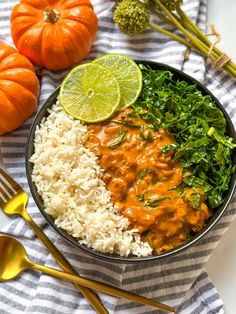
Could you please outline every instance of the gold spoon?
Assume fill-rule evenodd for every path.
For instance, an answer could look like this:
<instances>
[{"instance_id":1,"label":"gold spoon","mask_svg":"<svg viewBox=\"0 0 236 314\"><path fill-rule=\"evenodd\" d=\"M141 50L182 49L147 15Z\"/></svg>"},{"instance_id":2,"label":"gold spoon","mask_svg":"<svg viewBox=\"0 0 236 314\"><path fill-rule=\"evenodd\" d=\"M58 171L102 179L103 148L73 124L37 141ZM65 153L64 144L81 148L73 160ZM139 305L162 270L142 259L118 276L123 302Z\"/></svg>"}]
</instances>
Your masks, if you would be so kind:
<instances>
[{"instance_id":1,"label":"gold spoon","mask_svg":"<svg viewBox=\"0 0 236 314\"><path fill-rule=\"evenodd\" d=\"M94 289L114 296L119 297L125 298L133 301L139 303L151 306L156 308L163 309L167 310L171 312L175 312L175 309L169 306L160 303L142 296L112 286L107 284L101 283L97 281L78 276L73 275L51 268L36 264L29 260L27 254L23 245L17 240L11 237L5 236L0 236L0 250L1 254L0 265L0 281L7 281L14 278L24 271L24 270L31 269L37 270L58 278L63 279L77 283L88 288Z\"/></svg>"}]
</instances>

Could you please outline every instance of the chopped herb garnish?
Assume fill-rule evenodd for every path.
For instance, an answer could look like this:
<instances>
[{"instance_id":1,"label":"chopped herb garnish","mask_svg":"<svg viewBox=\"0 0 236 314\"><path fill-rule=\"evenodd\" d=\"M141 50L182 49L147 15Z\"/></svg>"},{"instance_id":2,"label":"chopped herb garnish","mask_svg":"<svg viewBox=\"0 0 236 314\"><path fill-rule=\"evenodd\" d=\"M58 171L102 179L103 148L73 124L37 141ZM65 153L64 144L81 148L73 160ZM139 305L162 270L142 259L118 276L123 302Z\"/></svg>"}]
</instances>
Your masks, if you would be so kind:
<instances>
[{"instance_id":1,"label":"chopped herb garnish","mask_svg":"<svg viewBox=\"0 0 236 314\"><path fill-rule=\"evenodd\" d=\"M192 207L197 210L201 209L200 208L201 198L199 194L197 193L192 193L191 198L192 196Z\"/></svg>"},{"instance_id":2,"label":"chopped herb garnish","mask_svg":"<svg viewBox=\"0 0 236 314\"><path fill-rule=\"evenodd\" d=\"M190 240L192 237L191 233L192 232L188 231L185 233L186 239L186 240Z\"/></svg>"},{"instance_id":3,"label":"chopped herb garnish","mask_svg":"<svg viewBox=\"0 0 236 314\"><path fill-rule=\"evenodd\" d=\"M169 191L172 190L176 190L180 193L183 193L184 191L185 184L181 183L180 185L171 187L168 189Z\"/></svg>"},{"instance_id":4,"label":"chopped herb garnish","mask_svg":"<svg viewBox=\"0 0 236 314\"><path fill-rule=\"evenodd\" d=\"M151 207L157 207L160 201L162 201L166 199L169 199L169 197L158 197L160 198L151 199L147 200L144 205L144 206Z\"/></svg>"},{"instance_id":5,"label":"chopped herb garnish","mask_svg":"<svg viewBox=\"0 0 236 314\"><path fill-rule=\"evenodd\" d=\"M127 126L138 128L140 128L140 125L137 125L131 122L127 122L122 120L112 119L111 121L115 123Z\"/></svg>"},{"instance_id":6,"label":"chopped herb garnish","mask_svg":"<svg viewBox=\"0 0 236 314\"><path fill-rule=\"evenodd\" d=\"M153 241L151 237L148 241L149 244L152 249L154 248Z\"/></svg>"},{"instance_id":7,"label":"chopped herb garnish","mask_svg":"<svg viewBox=\"0 0 236 314\"><path fill-rule=\"evenodd\" d=\"M190 193L187 197L185 193L184 192L182 196L184 200L184 201L190 205L190 206L196 210L199 210L200 208L201 201L201 197L199 193L195 192Z\"/></svg>"},{"instance_id":8,"label":"chopped herb garnish","mask_svg":"<svg viewBox=\"0 0 236 314\"><path fill-rule=\"evenodd\" d=\"M152 142L154 139L151 131L149 127L147 126L149 125L143 124L142 123L140 130L140 139L144 141L144 140L147 141Z\"/></svg>"},{"instance_id":9,"label":"chopped herb garnish","mask_svg":"<svg viewBox=\"0 0 236 314\"><path fill-rule=\"evenodd\" d=\"M126 115L128 116L126 117L137 118L137 114L134 112L130 112Z\"/></svg>"},{"instance_id":10,"label":"chopped herb garnish","mask_svg":"<svg viewBox=\"0 0 236 314\"><path fill-rule=\"evenodd\" d=\"M108 142L107 146L112 149L117 147L119 146L126 140L127 136L127 129L123 128L121 128L118 133L116 137L109 142Z\"/></svg>"},{"instance_id":11,"label":"chopped herb garnish","mask_svg":"<svg viewBox=\"0 0 236 314\"><path fill-rule=\"evenodd\" d=\"M167 145L163 147L162 148L162 152L166 154L167 153L172 150L175 150L177 148L177 144L176 143L172 143L174 144Z\"/></svg>"},{"instance_id":12,"label":"chopped herb garnish","mask_svg":"<svg viewBox=\"0 0 236 314\"><path fill-rule=\"evenodd\" d=\"M146 168L142 169L139 173L139 178L143 180L148 174L152 175L152 184L158 183L157 182L157 174L155 170L151 168Z\"/></svg>"},{"instance_id":13,"label":"chopped herb garnish","mask_svg":"<svg viewBox=\"0 0 236 314\"><path fill-rule=\"evenodd\" d=\"M146 236L152 234L157 234L157 231L151 228L150 228L146 230L142 233L142 236Z\"/></svg>"},{"instance_id":14,"label":"chopped herb garnish","mask_svg":"<svg viewBox=\"0 0 236 314\"><path fill-rule=\"evenodd\" d=\"M155 132L158 131L159 127L159 126L153 123L154 124L149 124L149 128L153 131Z\"/></svg>"},{"instance_id":15,"label":"chopped herb garnish","mask_svg":"<svg viewBox=\"0 0 236 314\"><path fill-rule=\"evenodd\" d=\"M140 194L138 197L140 202L143 202L145 198L144 194Z\"/></svg>"}]
</instances>

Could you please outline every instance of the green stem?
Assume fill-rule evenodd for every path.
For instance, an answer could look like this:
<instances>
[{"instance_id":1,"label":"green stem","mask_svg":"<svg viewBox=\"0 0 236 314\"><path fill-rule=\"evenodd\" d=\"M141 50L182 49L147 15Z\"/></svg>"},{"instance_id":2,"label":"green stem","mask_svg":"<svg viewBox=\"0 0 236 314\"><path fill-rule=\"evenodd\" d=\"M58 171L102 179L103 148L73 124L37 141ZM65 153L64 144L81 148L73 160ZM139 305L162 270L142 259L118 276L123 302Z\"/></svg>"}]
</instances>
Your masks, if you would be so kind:
<instances>
[{"instance_id":1,"label":"green stem","mask_svg":"<svg viewBox=\"0 0 236 314\"><path fill-rule=\"evenodd\" d=\"M181 8L180 8L176 10L181 19L186 27L188 27L190 31L191 31L210 48L210 47L212 44L212 43L208 38L206 35L204 35L198 27L198 26L193 23L193 22L185 13ZM216 47L212 50L215 54L215 56L219 58L223 53ZM235 64L231 61L229 61L228 64L231 69L236 70L236 64Z\"/></svg>"},{"instance_id":2,"label":"green stem","mask_svg":"<svg viewBox=\"0 0 236 314\"><path fill-rule=\"evenodd\" d=\"M181 8L179 8L176 10L181 19L184 23L185 25L189 27L189 29L197 35L205 44L210 45L211 45L211 43L210 41L200 30L193 22L185 13Z\"/></svg>"},{"instance_id":3,"label":"green stem","mask_svg":"<svg viewBox=\"0 0 236 314\"><path fill-rule=\"evenodd\" d=\"M53 24L57 22L59 20L60 14L55 10L49 7L46 7L45 11L44 12L44 18L45 22L53 23Z\"/></svg>"},{"instance_id":4,"label":"green stem","mask_svg":"<svg viewBox=\"0 0 236 314\"><path fill-rule=\"evenodd\" d=\"M152 13L158 17L163 21L170 25L174 26L173 22L167 18L162 14L156 10L153 6L149 5L147 5L147 7Z\"/></svg>"},{"instance_id":5,"label":"green stem","mask_svg":"<svg viewBox=\"0 0 236 314\"><path fill-rule=\"evenodd\" d=\"M172 13L168 11L164 5L158 0L154 0L161 9L166 13L169 18L179 30L181 30L184 34L193 44L198 50L201 53L205 56L207 57L208 55L208 51L209 51L208 47L191 33L184 28L178 21ZM233 70L227 65L229 64L225 64L224 67L227 73L232 75L235 76L236 76L236 72L233 68Z\"/></svg>"},{"instance_id":6,"label":"green stem","mask_svg":"<svg viewBox=\"0 0 236 314\"><path fill-rule=\"evenodd\" d=\"M162 28L152 24L148 24L149 27L159 32L171 37L177 41L179 41L179 42L184 44L185 45L190 48L193 48L193 46L190 42L179 36L166 30L162 29Z\"/></svg>"},{"instance_id":7,"label":"green stem","mask_svg":"<svg viewBox=\"0 0 236 314\"><path fill-rule=\"evenodd\" d=\"M207 55L207 51L208 52L200 41L192 35L189 31L185 30L185 29L175 17L172 13L170 13L162 3L158 0L154 0L167 15L172 21L176 27L182 31L186 37L190 39L195 46L205 55Z\"/></svg>"},{"instance_id":8,"label":"green stem","mask_svg":"<svg viewBox=\"0 0 236 314\"><path fill-rule=\"evenodd\" d=\"M209 52L210 47L212 44L210 40L201 31L184 12L180 8L176 10L179 15L179 17L175 15L172 13L177 21L181 24L188 30L197 36L203 43L207 45L208 50ZM177 26L173 23L173 21L167 18L162 14L155 9L152 5L147 5L147 8L155 15L168 24L173 26ZM233 75L235 75L234 74L236 70L236 66L231 60L227 62L227 67L225 66L228 70L227 72ZM215 61L223 54L218 48L214 47L214 48L211 55L212 55L213 61Z\"/></svg>"}]
</instances>

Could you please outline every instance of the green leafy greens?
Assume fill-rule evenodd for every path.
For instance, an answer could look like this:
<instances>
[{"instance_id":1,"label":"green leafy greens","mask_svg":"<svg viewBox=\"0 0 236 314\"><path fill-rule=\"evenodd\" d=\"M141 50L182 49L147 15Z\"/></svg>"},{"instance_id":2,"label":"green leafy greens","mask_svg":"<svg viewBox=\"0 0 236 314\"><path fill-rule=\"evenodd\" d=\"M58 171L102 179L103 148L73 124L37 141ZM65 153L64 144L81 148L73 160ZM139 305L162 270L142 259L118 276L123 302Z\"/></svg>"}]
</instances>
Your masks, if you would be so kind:
<instances>
[{"instance_id":1,"label":"green leafy greens","mask_svg":"<svg viewBox=\"0 0 236 314\"><path fill-rule=\"evenodd\" d=\"M143 76L143 88L139 98L133 106L134 110L148 123L152 123L157 128L162 127L175 137L176 143L163 148L163 153L167 153L172 150L174 151L174 158L181 161L183 169L183 181L185 185L192 187L200 187L204 192L208 203L211 208L217 208L223 201L223 194L228 188L231 176L235 170L231 157L232 151L236 146L233 142L233 139L226 135L226 121L222 113L215 104L209 95L203 96L196 86L183 81L177 81L173 80L171 71L154 70L141 64L140 66Z\"/></svg>"},{"instance_id":2,"label":"green leafy greens","mask_svg":"<svg viewBox=\"0 0 236 314\"><path fill-rule=\"evenodd\" d=\"M108 147L113 149L114 148L118 147L119 146L125 141L127 136L127 131L128 133L127 129L123 128L121 129L120 129L116 137L110 141L107 145Z\"/></svg>"}]
</instances>

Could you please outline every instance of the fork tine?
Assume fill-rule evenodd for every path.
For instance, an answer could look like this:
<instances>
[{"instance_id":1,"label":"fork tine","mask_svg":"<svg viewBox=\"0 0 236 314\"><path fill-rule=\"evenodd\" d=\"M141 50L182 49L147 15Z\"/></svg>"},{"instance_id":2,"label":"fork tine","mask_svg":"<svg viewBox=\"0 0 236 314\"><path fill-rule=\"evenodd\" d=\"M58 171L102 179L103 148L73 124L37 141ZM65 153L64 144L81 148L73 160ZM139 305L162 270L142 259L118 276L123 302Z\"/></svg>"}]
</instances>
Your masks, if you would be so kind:
<instances>
[{"instance_id":1,"label":"fork tine","mask_svg":"<svg viewBox=\"0 0 236 314\"><path fill-rule=\"evenodd\" d=\"M4 203L5 203L10 199L16 194L16 191L13 189L2 175L0 171L0 206Z\"/></svg>"},{"instance_id":2,"label":"fork tine","mask_svg":"<svg viewBox=\"0 0 236 314\"><path fill-rule=\"evenodd\" d=\"M7 201L7 200L1 192L0 193L0 209L2 204L2 203L6 203Z\"/></svg>"},{"instance_id":3,"label":"fork tine","mask_svg":"<svg viewBox=\"0 0 236 314\"><path fill-rule=\"evenodd\" d=\"M21 186L13 179L1 168L0 169L0 173L5 180L7 185L9 184L9 187L14 190L15 195L17 191L21 191L23 190Z\"/></svg>"},{"instance_id":4,"label":"fork tine","mask_svg":"<svg viewBox=\"0 0 236 314\"><path fill-rule=\"evenodd\" d=\"M7 199L12 198L12 192L11 190L11 194L9 190L11 189L7 188L6 184L4 184L4 183L1 179L1 175L0 178L0 193Z\"/></svg>"},{"instance_id":5,"label":"fork tine","mask_svg":"<svg viewBox=\"0 0 236 314\"><path fill-rule=\"evenodd\" d=\"M15 189L10 185L9 184L8 180L7 182L6 180L1 174L0 172L0 186L2 186L2 188L6 190L9 195L12 195L12 192L15 196L16 192Z\"/></svg>"}]
</instances>

